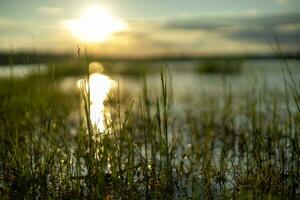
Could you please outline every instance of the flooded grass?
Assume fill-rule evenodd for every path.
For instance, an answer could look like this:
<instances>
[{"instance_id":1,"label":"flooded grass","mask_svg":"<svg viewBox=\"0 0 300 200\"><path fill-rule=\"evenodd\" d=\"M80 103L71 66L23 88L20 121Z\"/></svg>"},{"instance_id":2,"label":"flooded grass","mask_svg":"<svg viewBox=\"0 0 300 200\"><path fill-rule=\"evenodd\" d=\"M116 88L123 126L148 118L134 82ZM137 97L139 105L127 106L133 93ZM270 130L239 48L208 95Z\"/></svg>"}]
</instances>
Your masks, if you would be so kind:
<instances>
[{"instance_id":1,"label":"flooded grass","mask_svg":"<svg viewBox=\"0 0 300 200\"><path fill-rule=\"evenodd\" d=\"M122 93L122 86L116 79L116 85L108 94L102 105L110 112L101 118L104 128L99 129L95 120L91 121L92 104L90 84L78 90L61 91L57 83L54 69L51 76L32 76L22 79L9 78L0 80L0 194L3 199L296 199L300 197L300 151L299 147L300 115L300 101L299 84L295 82L289 70L284 69L285 93L280 103L267 88L255 88L250 92L236 96L229 87L224 89L223 93L217 96L199 96L199 103L177 114L174 108L173 94L177 91L173 88L169 71L162 69L159 92L154 95L149 93L151 86L145 79L141 93L136 99ZM89 70L80 69L87 74L81 80L89 80Z\"/></svg>"}]
</instances>

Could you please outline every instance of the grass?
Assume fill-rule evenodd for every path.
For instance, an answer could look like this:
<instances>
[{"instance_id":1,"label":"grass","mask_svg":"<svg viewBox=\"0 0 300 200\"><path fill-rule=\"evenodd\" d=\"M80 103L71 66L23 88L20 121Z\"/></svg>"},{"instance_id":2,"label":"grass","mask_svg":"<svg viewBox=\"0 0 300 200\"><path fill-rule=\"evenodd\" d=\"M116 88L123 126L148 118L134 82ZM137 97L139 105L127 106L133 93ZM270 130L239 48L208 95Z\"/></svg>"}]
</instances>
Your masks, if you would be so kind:
<instances>
[{"instance_id":1,"label":"grass","mask_svg":"<svg viewBox=\"0 0 300 200\"><path fill-rule=\"evenodd\" d=\"M67 93L61 91L56 84L56 68L50 76L34 76L16 80L12 78L0 81L0 195L2 199L296 199L300 197L300 164L299 133L300 129L299 112L299 88L287 71L284 107L265 89L255 89L241 98L236 96L228 89L218 98L201 96L199 105L193 108L194 112L187 112L177 117L173 110L172 89L169 72L163 69L161 73L161 93L154 97L149 94L149 88L144 80L143 91L137 101L122 96L121 85L109 94L105 106L110 109L111 119L107 119L106 129L101 135L89 119L90 98L87 91L71 91ZM78 70L88 74L85 67ZM79 109L82 101L84 105L84 110Z\"/></svg>"}]
</instances>

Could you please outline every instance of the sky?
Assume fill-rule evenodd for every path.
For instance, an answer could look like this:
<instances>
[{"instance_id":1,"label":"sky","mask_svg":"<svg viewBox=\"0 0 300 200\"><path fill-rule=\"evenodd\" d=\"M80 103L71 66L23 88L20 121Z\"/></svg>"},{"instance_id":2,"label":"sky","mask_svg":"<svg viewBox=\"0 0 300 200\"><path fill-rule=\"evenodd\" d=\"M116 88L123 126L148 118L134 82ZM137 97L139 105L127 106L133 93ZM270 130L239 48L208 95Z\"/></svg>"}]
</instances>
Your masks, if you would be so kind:
<instances>
[{"instance_id":1,"label":"sky","mask_svg":"<svg viewBox=\"0 0 300 200\"><path fill-rule=\"evenodd\" d=\"M29 51L62 52L75 52L78 45L87 47L90 52L113 55L150 55L173 54L204 54L269 53L273 51L272 47L276 36L284 52L295 52L300 51L300 0L179 0L100 0L96 1L82 0L0 0L0 51ZM88 42L77 36L66 26L66 22L79 19L87 8L96 4L104 7L117 19L126 24L126 28L112 33L103 42ZM92 26L103 27L100 23Z\"/></svg>"}]
</instances>

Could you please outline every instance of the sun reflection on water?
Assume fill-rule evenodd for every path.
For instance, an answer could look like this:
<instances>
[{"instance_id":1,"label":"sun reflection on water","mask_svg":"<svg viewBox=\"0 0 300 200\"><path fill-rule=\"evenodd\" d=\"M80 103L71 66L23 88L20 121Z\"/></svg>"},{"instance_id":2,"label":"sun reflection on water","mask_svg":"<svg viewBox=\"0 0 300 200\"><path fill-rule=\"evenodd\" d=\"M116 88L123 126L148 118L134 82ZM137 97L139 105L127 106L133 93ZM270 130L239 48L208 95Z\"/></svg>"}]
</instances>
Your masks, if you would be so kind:
<instances>
[{"instance_id":1,"label":"sun reflection on water","mask_svg":"<svg viewBox=\"0 0 300 200\"><path fill-rule=\"evenodd\" d=\"M77 87L84 92L86 96L89 92L90 94L90 103L89 101L90 117L91 123L101 132L105 132L106 126L110 120L110 114L109 109L105 107L104 103L107 98L107 96L109 92L115 84L115 81L110 79L109 77L105 75L98 72L90 74L88 83L88 85L86 80L82 79L80 79L77 83ZM90 63L90 68L91 66L95 67L95 63ZM100 64L98 65L102 67Z\"/></svg>"}]
</instances>

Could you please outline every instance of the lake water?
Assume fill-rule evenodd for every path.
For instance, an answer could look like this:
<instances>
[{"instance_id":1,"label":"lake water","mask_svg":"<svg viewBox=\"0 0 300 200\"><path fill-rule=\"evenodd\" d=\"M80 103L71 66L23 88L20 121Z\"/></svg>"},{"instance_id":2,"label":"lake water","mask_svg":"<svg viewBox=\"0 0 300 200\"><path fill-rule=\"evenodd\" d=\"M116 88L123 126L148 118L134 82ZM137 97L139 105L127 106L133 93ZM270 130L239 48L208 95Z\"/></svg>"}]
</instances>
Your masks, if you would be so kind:
<instances>
[{"instance_id":1,"label":"lake water","mask_svg":"<svg viewBox=\"0 0 300 200\"><path fill-rule=\"evenodd\" d=\"M285 85L285 80L291 83L291 79L288 74L287 67L279 60L251 60L244 63L241 73L224 75L220 74L202 74L195 72L195 62L168 62L170 78L172 87L175 107L174 111L179 113L184 110L194 108L199 105L200 100L207 96L213 96L217 98L221 97L230 88L231 92L236 96L241 96L241 100L243 94L251 94L252 89L258 90L263 89L263 91L272 93L278 100L280 106L285 109L284 99ZM108 91L119 84L110 84L110 81L119 82L120 90L123 95L138 102L140 94L142 94L144 82L142 78L131 76L117 76L106 76L90 80L91 92L91 96L99 96L104 97ZM91 112L96 111L90 115L94 122L98 124L99 129L103 129L104 126L102 122L105 114L107 120L107 113L105 113L103 105L105 98L92 99ZM146 75L146 80L150 97L153 99L161 94L161 80L160 73L151 73ZM289 60L288 67L292 74L295 83L299 86L300 80L300 60ZM63 82L62 85L74 85L74 81L79 81L77 80L68 79L68 81ZM102 63L98 63L100 67ZM92 77L96 77L94 73ZM107 88L108 84L110 88ZM95 107L99 109L93 109Z\"/></svg>"},{"instance_id":2,"label":"lake water","mask_svg":"<svg viewBox=\"0 0 300 200\"><path fill-rule=\"evenodd\" d=\"M246 60L240 73L234 74L202 74L195 72L195 62L187 61L175 61L167 62L169 69L173 91L174 102L177 107L184 108L199 104L199 100L203 97L213 95L217 98L223 94L225 90L230 90L235 94L240 95L249 93L254 88L259 89L264 88L267 92L272 92L279 98L284 96L285 79L291 83L291 79L288 75L287 68L281 60ZM103 115L105 111L104 104L106 93L119 83L121 93L125 94L130 98L137 100L143 89L143 82L142 78L131 76L119 76L117 75L109 77L98 72L92 75L93 78L90 83L91 89L91 96L96 98L92 100L91 110L97 113L91 113L91 117L94 122L103 121ZM43 74L48 70L46 65L17 65L13 67L5 66L0 67L0 78L8 77L23 78L31 74ZM148 87L149 95L153 97L161 94L161 80L160 73L152 73L146 75L146 79ZM82 79L79 77L67 77L60 80L60 86L62 90L78 90L78 82ZM300 60L288 60L289 69L292 73L293 78L298 87L300 82ZM100 122L98 127L103 130L103 124ZM101 62L97 64L101 67Z\"/></svg>"},{"instance_id":3,"label":"lake water","mask_svg":"<svg viewBox=\"0 0 300 200\"><path fill-rule=\"evenodd\" d=\"M18 78L24 78L28 76L28 75L37 74L37 75L40 74L45 73L47 69L47 66L44 64L38 64L40 65L34 64L26 64L22 65L15 65L11 67L12 66L0 66L0 78L7 78L11 77Z\"/></svg>"},{"instance_id":4,"label":"lake water","mask_svg":"<svg viewBox=\"0 0 300 200\"><path fill-rule=\"evenodd\" d=\"M291 80L288 74L286 66L282 62L281 60L249 60L244 62L241 73L235 74L228 74L224 75L220 74L202 74L195 72L195 62L169 62L167 63L169 67L171 76L172 87L174 91L174 100L180 104L184 104L184 102L197 100L201 95L205 95L208 93L211 95L219 95L223 91L230 88L233 93L241 94L249 92L253 88L259 89L264 88L275 93L280 94L284 93L285 83L284 85L285 79L290 82ZM129 91L133 96L137 96L138 93L141 93L143 84L143 80L134 78L130 76L123 76L119 77L111 77L116 80L119 78L121 89ZM161 87L161 82L160 73L155 74L148 74L146 78L150 93L157 95ZM288 60L289 69L291 70L293 78L298 86L300 82L300 60Z\"/></svg>"},{"instance_id":5,"label":"lake water","mask_svg":"<svg viewBox=\"0 0 300 200\"><path fill-rule=\"evenodd\" d=\"M185 93L194 93L202 90L217 91L224 89L224 84L231 87L234 90L241 91L255 86L259 87L260 86L266 85L272 89L284 90L284 74L287 75L285 66L281 60L246 60L243 65L241 73L224 75L218 74L205 74L195 73L195 63L191 61L173 61L167 62L172 79L173 88L176 89L176 93L184 94ZM7 66L0 66L0 78L9 78L10 76L18 78L22 78L32 74L42 74L46 72L47 68L46 64L35 65L32 64L28 65L14 65L13 67ZM142 80L132 76L113 76L110 78L120 81L120 85L125 89L129 88L132 91L140 90L141 86ZM287 62L294 78L298 84L300 80L300 60L288 60ZM147 82L151 89L160 88L160 73L154 74L147 74ZM284 69L285 73L282 73Z\"/></svg>"}]
</instances>

